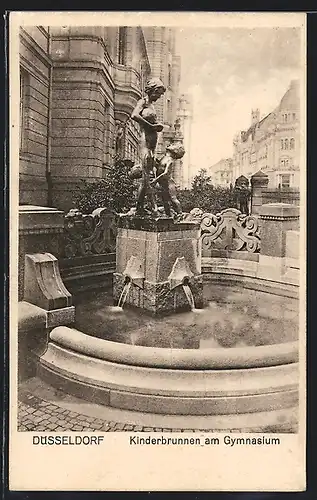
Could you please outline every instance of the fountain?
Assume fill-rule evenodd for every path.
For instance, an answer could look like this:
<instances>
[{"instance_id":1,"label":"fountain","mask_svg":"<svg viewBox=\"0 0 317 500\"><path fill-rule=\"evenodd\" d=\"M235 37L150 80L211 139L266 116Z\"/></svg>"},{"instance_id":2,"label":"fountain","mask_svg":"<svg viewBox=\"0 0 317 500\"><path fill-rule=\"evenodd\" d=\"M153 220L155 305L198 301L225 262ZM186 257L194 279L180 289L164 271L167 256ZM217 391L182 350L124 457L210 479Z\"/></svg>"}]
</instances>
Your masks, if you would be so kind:
<instances>
[{"instance_id":1,"label":"fountain","mask_svg":"<svg viewBox=\"0 0 317 500\"><path fill-rule=\"evenodd\" d=\"M263 255L256 254L225 269L223 261L217 268L202 269L202 245L207 248L213 238L227 228L235 229L235 245L232 252L237 254L244 244L248 253L259 251L259 241L253 234L255 223L231 209L210 218L210 231L201 239L201 222L183 216L171 175L172 163L184 154L181 144L170 145L161 161L155 160L156 133L162 129L153 116L152 103L165 89L157 80L147 85L148 98L139 102L133 115L143 128L141 155L142 159L142 175L136 210L119 218L116 245L116 269L113 275L112 294L104 292L90 301L77 305L75 328L57 327L51 331L47 350L40 358L38 374L55 387L61 387L82 398L116 408L157 414L214 417L213 426L219 429L242 428L256 429L264 421L279 422L287 420L298 402L298 325L292 323L297 302L295 286L285 281L283 262L285 248L279 235L297 224L298 216L295 207L269 207L268 214L263 214L261 250ZM156 206L155 187L160 184L165 214L160 214ZM272 234L277 241L272 253ZM227 244L231 233L227 230ZM111 314L121 310L121 315ZM144 205L147 197L149 208ZM281 274L276 277L277 268Z\"/></svg>"},{"instance_id":2,"label":"fountain","mask_svg":"<svg viewBox=\"0 0 317 500\"><path fill-rule=\"evenodd\" d=\"M175 161L182 158L185 153L181 140L176 140L167 146L165 154L159 161L154 157L158 133L163 127L157 123L153 103L166 89L158 79L152 79L147 86L147 96L138 103L132 115L142 128L141 149L142 164L133 168L132 178L136 178L138 171L141 181L135 213L121 215L118 225L116 257L116 271L113 277L113 295L115 304L122 305L122 301L127 305L146 310L155 315L159 315L179 311L186 308L202 307L202 287L200 237L200 225L196 222L182 220L182 210L177 197L175 184L171 175ZM164 215L158 212L155 196L155 186L160 186L164 210ZM145 210L145 199L148 200L150 211ZM172 208L176 214L172 218ZM127 276L131 286L127 286ZM176 280L177 284L169 285ZM182 282L186 279L186 285ZM177 273L182 275L177 277Z\"/></svg>"}]
</instances>

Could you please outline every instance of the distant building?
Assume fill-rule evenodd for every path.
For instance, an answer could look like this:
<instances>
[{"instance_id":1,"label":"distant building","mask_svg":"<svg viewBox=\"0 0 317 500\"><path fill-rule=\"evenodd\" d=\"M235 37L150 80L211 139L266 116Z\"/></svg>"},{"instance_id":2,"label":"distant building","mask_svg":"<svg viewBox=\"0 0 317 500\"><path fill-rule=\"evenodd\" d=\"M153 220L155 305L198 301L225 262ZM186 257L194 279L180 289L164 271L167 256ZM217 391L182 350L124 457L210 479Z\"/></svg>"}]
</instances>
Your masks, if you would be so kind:
<instances>
[{"instance_id":1,"label":"distant building","mask_svg":"<svg viewBox=\"0 0 317 500\"><path fill-rule=\"evenodd\" d=\"M177 113L177 116L179 120L181 129L183 136L183 142L185 150L185 155L182 160L181 176L178 183L181 188L190 188L192 180L194 175L192 171L191 162L190 146L191 142L191 130L193 115L193 109L191 96L188 94L182 94L179 98Z\"/></svg>"},{"instance_id":2,"label":"distant building","mask_svg":"<svg viewBox=\"0 0 317 500\"><path fill-rule=\"evenodd\" d=\"M164 143L171 141L175 135L174 123L176 118L180 72L180 61L175 52L175 34L172 28L160 27L100 27L96 26L74 27L50 27L34 26L20 29L20 204L50 205L66 210L72 207L72 193L82 180L93 181L104 177L116 154L138 162L139 125L129 118L137 100L141 98L147 79L152 76L161 78L167 89L165 94L156 104L158 119L164 123L165 129L161 135L159 150L164 150Z\"/></svg>"},{"instance_id":3,"label":"distant building","mask_svg":"<svg viewBox=\"0 0 317 500\"><path fill-rule=\"evenodd\" d=\"M269 176L269 187L298 187L300 180L299 172L300 166L300 114L299 81L294 79L277 107L265 117L260 119L260 109L252 110L250 127L246 131L242 131L235 136L233 143L233 180L242 175L249 177L260 169Z\"/></svg>"},{"instance_id":4,"label":"distant building","mask_svg":"<svg viewBox=\"0 0 317 500\"><path fill-rule=\"evenodd\" d=\"M222 159L208 169L208 174L212 180L212 184L216 186L229 187L233 182L233 162L231 158L225 158L227 159Z\"/></svg>"}]
</instances>

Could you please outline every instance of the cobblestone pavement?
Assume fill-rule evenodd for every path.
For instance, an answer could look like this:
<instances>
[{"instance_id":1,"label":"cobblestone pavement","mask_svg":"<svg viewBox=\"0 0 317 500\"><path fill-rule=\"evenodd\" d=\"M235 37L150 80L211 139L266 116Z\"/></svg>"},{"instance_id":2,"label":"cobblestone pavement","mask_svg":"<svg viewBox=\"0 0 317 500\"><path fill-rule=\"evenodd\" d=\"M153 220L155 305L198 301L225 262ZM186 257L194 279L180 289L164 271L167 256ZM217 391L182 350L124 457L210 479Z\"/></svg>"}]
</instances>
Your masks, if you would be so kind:
<instances>
[{"instance_id":1,"label":"cobblestone pavement","mask_svg":"<svg viewBox=\"0 0 317 500\"><path fill-rule=\"evenodd\" d=\"M51 403L31 394L24 394L18 403L18 431L31 431L62 432L66 431L87 432L120 432L124 431L135 432L149 431L147 432L202 432L202 430L181 429L152 427L148 427L137 425L104 420L67 410L55 404Z\"/></svg>"},{"instance_id":2,"label":"cobblestone pavement","mask_svg":"<svg viewBox=\"0 0 317 500\"><path fill-rule=\"evenodd\" d=\"M125 423L102 419L86 415L66 409L54 403L45 400L35 395L25 391L19 398L18 407L18 431L55 432L63 432L67 431L82 432L172 432L223 432L223 430L211 429L195 429L183 428L153 427L145 426L129 423ZM261 428L254 432L281 432L292 433L297 431L296 425L288 424L283 424L274 429L267 427ZM248 429L231 429L225 432L248 432Z\"/></svg>"}]
</instances>

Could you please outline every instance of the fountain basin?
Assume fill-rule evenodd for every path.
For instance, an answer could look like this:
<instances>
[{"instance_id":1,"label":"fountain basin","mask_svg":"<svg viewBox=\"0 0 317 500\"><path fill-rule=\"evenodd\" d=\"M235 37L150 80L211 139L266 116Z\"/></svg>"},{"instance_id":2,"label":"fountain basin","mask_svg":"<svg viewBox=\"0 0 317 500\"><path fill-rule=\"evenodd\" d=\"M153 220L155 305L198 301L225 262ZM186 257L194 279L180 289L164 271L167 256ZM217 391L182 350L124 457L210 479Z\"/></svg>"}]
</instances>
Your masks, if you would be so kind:
<instances>
[{"instance_id":1,"label":"fountain basin","mask_svg":"<svg viewBox=\"0 0 317 500\"><path fill-rule=\"evenodd\" d=\"M228 283L226 275L221 285L219 275L204 275L204 290L205 300L218 303L218 307L205 308L202 314L178 313L175 317L153 318L128 310L111 319L111 311L104 303L105 296L101 296L94 309L86 303L77 305L77 328L58 327L51 331L47 352L40 358L40 376L52 385L81 398L116 408L158 414L222 416L224 420L240 414L242 428L253 414L255 429L259 424L259 420L274 415L293 410L298 405L298 333L297 324L291 329L290 318L296 318L296 295L293 290L271 283L274 294L269 294L270 283L266 280L262 284L266 292L255 291L261 288L261 279L248 280L246 290L238 277ZM221 329L214 328L216 314L220 315L218 323L225 317L234 318L236 312L224 308L241 301L240 313L245 316L247 322L239 329L229 329L225 338ZM258 304L256 314L269 314L269 318L264 318L257 332L249 332L254 324L251 308ZM193 337L174 340L182 332L187 332L191 329L198 330L199 341ZM206 328L210 324L216 338L211 338ZM108 329L102 330L109 317ZM119 333L115 329L119 322Z\"/></svg>"},{"instance_id":2,"label":"fountain basin","mask_svg":"<svg viewBox=\"0 0 317 500\"><path fill-rule=\"evenodd\" d=\"M243 353L241 348L237 348L228 360L212 349L206 349L204 362L199 359L184 361L184 352L169 353L162 347L161 357L169 367L158 367L159 360L154 357L159 351L152 352L152 348L120 345L114 346L108 341L93 338L71 329L60 327L52 331L48 351L41 357L40 376L52 385L85 399L112 407L137 411L164 414L197 415L225 415L279 410L294 407L298 400L297 388L298 370L296 347L275 345L268 348L249 348L249 352ZM259 349L258 356L266 354L265 361L267 366L252 367L259 359L254 351ZM147 365L127 364L132 361L136 364L138 360ZM196 362L200 369L188 368ZM186 355L202 354L198 352L186 352ZM204 364L215 367L203 369Z\"/></svg>"}]
</instances>

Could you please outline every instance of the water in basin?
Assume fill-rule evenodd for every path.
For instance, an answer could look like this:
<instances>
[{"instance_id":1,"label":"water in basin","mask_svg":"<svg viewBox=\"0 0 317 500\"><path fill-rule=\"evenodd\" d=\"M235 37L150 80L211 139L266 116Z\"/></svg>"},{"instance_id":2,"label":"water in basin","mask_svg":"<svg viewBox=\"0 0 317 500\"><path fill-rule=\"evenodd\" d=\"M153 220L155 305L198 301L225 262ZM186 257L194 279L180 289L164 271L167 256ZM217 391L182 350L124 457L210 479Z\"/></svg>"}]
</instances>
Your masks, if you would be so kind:
<instances>
[{"instance_id":1,"label":"water in basin","mask_svg":"<svg viewBox=\"0 0 317 500\"><path fill-rule=\"evenodd\" d=\"M278 296L263 292L240 288L216 285L207 282L204 286L204 294L206 302L204 309L197 312L183 312L163 317L153 317L139 309L130 309L125 307L121 313L117 308L113 308L113 302L111 291L92 292L76 299L76 319L75 328L89 335L116 342L141 346L190 349L219 348L225 348L249 346L262 346L298 340L298 301L293 298Z\"/></svg>"}]
</instances>

